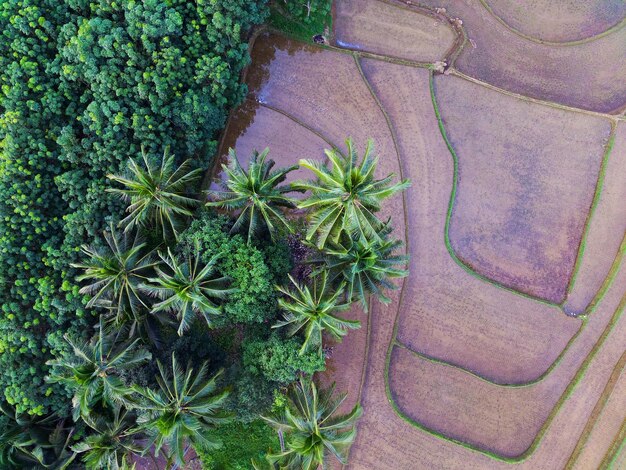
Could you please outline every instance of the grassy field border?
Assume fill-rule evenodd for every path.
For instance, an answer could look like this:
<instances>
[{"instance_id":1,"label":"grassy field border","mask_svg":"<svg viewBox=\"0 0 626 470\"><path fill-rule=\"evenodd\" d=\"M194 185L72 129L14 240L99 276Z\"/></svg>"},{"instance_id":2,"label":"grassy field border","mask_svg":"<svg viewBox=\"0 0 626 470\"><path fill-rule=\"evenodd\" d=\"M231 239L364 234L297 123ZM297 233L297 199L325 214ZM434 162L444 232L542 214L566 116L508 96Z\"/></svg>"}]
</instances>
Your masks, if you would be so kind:
<instances>
[{"instance_id":1,"label":"grassy field border","mask_svg":"<svg viewBox=\"0 0 626 470\"><path fill-rule=\"evenodd\" d=\"M565 466L565 470L571 470L585 447L592 432L595 428L612 394L617 383L623 372L626 365L626 352L624 352L615 366L608 381L605 386L601 395L594 408L568 461ZM609 450L614 447L610 446ZM617 437L619 436L619 431Z\"/></svg>"},{"instance_id":2,"label":"grassy field border","mask_svg":"<svg viewBox=\"0 0 626 470\"><path fill-rule=\"evenodd\" d=\"M626 293L619 304L601 335L583 361L574 377L568 384L539 430L534 440L524 452L515 457L504 457L492 451L449 437L422 424L406 415L395 401L391 390L389 378L389 370L391 363L391 355L396 342L398 327L398 314L395 319L392 339L387 350L385 369L385 388L388 401L398 416L409 424L435 437L461 446L469 450L480 453L495 460L507 463L518 463L527 460L534 452L541 442L554 418L564 404L584 377L591 362L621 317L626 306ZM433 104L437 105L434 99L434 79L431 71L430 81ZM612 278L614 279L622 266L621 259ZM622 245L626 245L626 236ZM435 110L438 117L438 109ZM608 290L608 285L605 290Z\"/></svg>"},{"instance_id":3,"label":"grassy field border","mask_svg":"<svg viewBox=\"0 0 626 470\"><path fill-rule=\"evenodd\" d=\"M603 192L607 166L608 162L613 150L616 136L617 124L614 121L610 122L611 128L609 139L605 147L605 151L602 160L594 193L590 207L588 212L574 265L567 288L565 298L561 305L563 307L572 291L577 280L580 268L585 251L590 229L591 223L595 216L596 210Z\"/></svg>"}]
</instances>

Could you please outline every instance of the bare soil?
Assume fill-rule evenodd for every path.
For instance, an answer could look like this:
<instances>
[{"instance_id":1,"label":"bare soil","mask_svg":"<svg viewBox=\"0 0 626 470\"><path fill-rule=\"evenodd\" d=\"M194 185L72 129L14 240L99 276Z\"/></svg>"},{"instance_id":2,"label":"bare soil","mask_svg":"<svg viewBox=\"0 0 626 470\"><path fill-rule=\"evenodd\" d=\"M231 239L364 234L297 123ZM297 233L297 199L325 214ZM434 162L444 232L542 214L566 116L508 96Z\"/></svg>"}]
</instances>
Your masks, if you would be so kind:
<instances>
[{"instance_id":1,"label":"bare soil","mask_svg":"<svg viewBox=\"0 0 626 470\"><path fill-rule=\"evenodd\" d=\"M421 0L420 4L446 8L447 14L461 20L471 42L467 44L455 64L459 71L493 85L522 95L584 109L618 114L626 105L626 27L618 29L612 33L589 42L573 46L555 46L533 42L516 34L497 20L483 5L479 0L466 1L452 0Z\"/></svg>"},{"instance_id":2,"label":"bare soil","mask_svg":"<svg viewBox=\"0 0 626 470\"><path fill-rule=\"evenodd\" d=\"M458 158L457 188L450 224L450 242L458 257L480 274L510 288L559 304L564 300L587 220L611 130L610 120L521 100L457 77L440 77L435 80L435 95L447 136Z\"/></svg>"},{"instance_id":3,"label":"bare soil","mask_svg":"<svg viewBox=\"0 0 626 470\"><path fill-rule=\"evenodd\" d=\"M564 469L582 438L587 443L572 464L581 468L609 455L619 463L625 454L615 445L615 425L623 415L621 375L615 379L626 344L625 303L626 267L621 267L618 250L626 228L623 202L626 138L622 122L617 126L613 150L606 162L603 187L585 230L614 117L584 111L615 111L626 104L626 27L576 46L541 45L504 25L478 1L423 0L432 7L446 7L445 14L465 29L476 48L469 41L450 74L436 77L434 87L446 131L459 158L459 204L453 208L453 242L473 227L474 248L490 271L480 271L478 262L463 264L446 244L446 221L455 176L454 159L442 136L430 92L428 70L362 57L359 50L414 60L430 43L415 42L416 33L430 38L432 27L408 1L396 14L388 2L346 0L337 4L337 29L350 37L351 54L305 45L270 34L257 39L249 75L250 99L261 104L248 124L232 127L228 137L236 148L267 144L285 165L304 157L320 158L320 145L340 145L348 135L361 145L372 136L381 157L380 175L394 172L413 179L411 190L387 203L383 213L393 216L396 237L406 240L411 257L410 274L387 307L374 302L368 321L357 308L347 314L362 321L364 326L335 347L324 382L336 381L350 396L346 409L360 399L365 411L351 452L349 469L496 469L516 466L527 469ZM537 247L516 258L519 253L497 236L506 233ZM545 20L534 33L567 40L558 24ZM517 221L511 215L517 206L521 231L498 232L498 228ZM539 301L523 292L559 302L568 292L564 306ZM360 31L345 12L351 12L365 27ZM610 4L597 0L586 6L594 10ZM503 271L524 282L507 284ZM541 17L537 1L524 5ZM500 9L512 24L517 13ZM535 98L554 101L548 106L530 102ZM606 27L598 15L592 31ZM566 316L564 312L590 314L579 319ZM507 7L507 2L489 1L491 6ZM576 22L576 8L564 8ZM463 73L486 82L474 84ZM562 104L582 109L565 111ZM607 395L607 384L614 383L613 391ZM533 256L545 256L539 266ZM506 89L524 96L513 98ZM593 299L594 311L586 310Z\"/></svg>"},{"instance_id":4,"label":"bare soil","mask_svg":"<svg viewBox=\"0 0 626 470\"><path fill-rule=\"evenodd\" d=\"M420 14L408 9L402 9L381 1L357 0L342 0L335 3L334 34L335 43L341 47L374 53L419 62L433 62L442 60L448 48L453 44L456 35L448 23Z\"/></svg>"},{"instance_id":5,"label":"bare soil","mask_svg":"<svg viewBox=\"0 0 626 470\"><path fill-rule=\"evenodd\" d=\"M524 1L514 0L481 0L504 22L512 28L527 36L543 41L562 43L584 40L604 33L622 22L626 16L626 3L618 0L537 0Z\"/></svg>"}]
</instances>

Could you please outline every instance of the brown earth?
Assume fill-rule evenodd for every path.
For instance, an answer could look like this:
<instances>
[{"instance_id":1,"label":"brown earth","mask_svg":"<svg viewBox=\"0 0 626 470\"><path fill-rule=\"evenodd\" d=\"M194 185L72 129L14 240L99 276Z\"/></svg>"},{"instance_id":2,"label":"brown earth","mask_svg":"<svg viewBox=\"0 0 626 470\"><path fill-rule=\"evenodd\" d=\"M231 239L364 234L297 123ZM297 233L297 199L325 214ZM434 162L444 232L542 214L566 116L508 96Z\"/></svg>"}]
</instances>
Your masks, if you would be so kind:
<instances>
[{"instance_id":1,"label":"brown earth","mask_svg":"<svg viewBox=\"0 0 626 470\"><path fill-rule=\"evenodd\" d=\"M524 383L540 377L555 360L580 327L580 320L565 317L557 307L537 302L484 281L466 270L451 257L445 245L445 223L454 177L453 159L441 136L430 96L428 71L366 59L363 68L390 117L395 131L406 174L414 182L407 193L407 215L410 231L411 273L405 284L405 301L400 310L397 339L417 352L455 364L498 383Z\"/></svg>"},{"instance_id":2,"label":"brown earth","mask_svg":"<svg viewBox=\"0 0 626 470\"><path fill-rule=\"evenodd\" d=\"M481 0L483 4L489 7L495 15L510 27L525 35L540 41L545 41L561 43L588 39L603 33L622 23L626 15L626 3L619 0L538 0L521 1L517 0Z\"/></svg>"},{"instance_id":3,"label":"brown earth","mask_svg":"<svg viewBox=\"0 0 626 470\"><path fill-rule=\"evenodd\" d=\"M557 304L564 300L593 197L611 129L609 120L521 100L457 77L444 77L435 80L435 95L447 136L458 158L457 189L450 222L450 243L458 257L475 271L508 287Z\"/></svg>"},{"instance_id":4,"label":"brown earth","mask_svg":"<svg viewBox=\"0 0 626 470\"><path fill-rule=\"evenodd\" d=\"M588 234L584 240L583 253L575 279L570 285L569 290L564 306L564 311L579 314L585 311L599 291L610 268L619 250L622 239L626 231L626 184L626 126L622 121L617 127L613 148L608 155L601 188L601 192L595 209L589 222ZM605 223L608 219L612 223Z\"/></svg>"},{"instance_id":5,"label":"brown earth","mask_svg":"<svg viewBox=\"0 0 626 470\"><path fill-rule=\"evenodd\" d=\"M593 411L577 445L568 463L569 468L582 470L601 467L602 461L610 451L613 444L619 443L621 427L626 423L626 353L624 353L615 368L604 390Z\"/></svg>"},{"instance_id":6,"label":"brown earth","mask_svg":"<svg viewBox=\"0 0 626 470\"><path fill-rule=\"evenodd\" d=\"M584 109L616 114L626 106L626 26L612 33L589 42L574 46L555 46L535 43L517 35L497 20L483 5L479 0L422 0L418 3L433 7L444 7L450 16L461 19L470 41L454 64L459 71L485 82L522 95Z\"/></svg>"},{"instance_id":7,"label":"brown earth","mask_svg":"<svg viewBox=\"0 0 626 470\"><path fill-rule=\"evenodd\" d=\"M447 22L416 13L412 10L399 8L381 1L357 0L342 0L335 3L334 32L334 41L340 47L370 52L417 62L432 62L443 60L446 52L453 44L456 34Z\"/></svg>"},{"instance_id":8,"label":"brown earth","mask_svg":"<svg viewBox=\"0 0 626 470\"><path fill-rule=\"evenodd\" d=\"M569 264L579 257L574 282L563 307L541 302L502 286L501 273L482 277L456 260L446 247L446 217L455 174L453 159L440 132L429 89L428 70L364 58L358 51L350 54L299 44L274 35L262 35L255 44L249 77L250 98L262 104L251 123L230 129L234 146L275 145L283 166L304 156L316 158L320 145L339 145L350 134L360 146L369 136L374 138L381 156L380 175L392 172L411 178L414 186L403 196L389 201L384 212L394 217L395 236L406 239L411 257L410 274L387 307L374 302L368 323L357 308L347 315L361 319L364 326L335 347L324 382L335 380L351 396L345 408L360 400L365 410L350 457L350 469L491 469L518 466L527 469L564 469L582 438L587 440L582 452L571 463L585 469L586 462L609 457L619 464L625 453L598 430L615 429L621 403L612 392L600 408L626 345L625 296L626 274L618 248L624 236L623 182L625 142L621 123L616 126L615 144L601 179L600 164L614 118L583 110L612 111L625 101L626 82L605 77L623 77L624 43L621 29L582 45L562 47L541 45L523 38L498 21L478 0L438 1L431 6L445 6L452 20L459 15L476 49L469 42L456 65L460 71L531 98L513 97L484 83L472 83L455 69L434 81L445 125L471 185L464 196L461 182L458 195L469 200L455 215L471 222L472 204L485 205L497 225L513 200L538 212L526 219L528 241L567 255ZM377 26L353 32L351 48L401 57L424 47L414 41L393 45L403 35L415 34L405 26L379 20L389 3L345 1L364 24ZM530 284L562 294L567 273L550 280L541 270L531 273L532 261L522 257L515 266L507 260L516 253L494 236L482 239L475 248L491 256L493 269L524 269ZM504 153L531 155L540 184L512 189L508 187L527 180L508 169ZM597 181L604 182L592 215L589 210ZM555 218L546 217L538 199L547 200ZM427 38L431 32L426 21L414 21L412 29L424 25ZM529 102L536 98L557 101L547 106ZM486 146L482 154L476 144L479 131ZM589 314L577 319L565 316L563 311ZM577 230L566 233L570 218L575 218ZM580 220L590 217L587 231L580 230ZM480 198L480 194L501 193L501 198ZM553 240L548 241L546 225L552 226ZM584 108L566 112L561 104ZM621 391L621 374L613 390ZM289 153L291 147L307 155Z\"/></svg>"}]
</instances>

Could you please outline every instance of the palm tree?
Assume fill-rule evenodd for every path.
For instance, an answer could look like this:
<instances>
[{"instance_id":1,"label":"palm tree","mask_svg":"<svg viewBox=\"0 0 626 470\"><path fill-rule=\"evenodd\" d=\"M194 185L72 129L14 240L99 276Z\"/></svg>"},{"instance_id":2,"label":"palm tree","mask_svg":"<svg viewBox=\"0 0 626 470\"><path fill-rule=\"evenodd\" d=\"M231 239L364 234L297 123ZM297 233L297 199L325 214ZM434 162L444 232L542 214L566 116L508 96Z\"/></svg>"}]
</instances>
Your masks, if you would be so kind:
<instances>
[{"instance_id":1,"label":"palm tree","mask_svg":"<svg viewBox=\"0 0 626 470\"><path fill-rule=\"evenodd\" d=\"M280 226L292 234L293 229L282 212L282 208L296 208L295 203L284 194L295 190L289 185L278 186L285 180L288 173L298 168L297 165L272 171L275 163L272 159L266 161L269 151L268 147L260 154L255 150L251 155L247 171L240 165L235 151L231 148L229 152L229 165L221 165L228 178L223 185L223 191L208 190L209 196L216 199L207 203L207 205L238 212L237 218L230 232L246 231L248 243L263 229L269 232L273 240Z\"/></svg>"},{"instance_id":2,"label":"palm tree","mask_svg":"<svg viewBox=\"0 0 626 470\"><path fill-rule=\"evenodd\" d=\"M71 447L73 451L82 455L82 460L88 469L101 470L99 469L120 470L127 467L127 457L131 454L140 455L145 449L139 443L141 433L135 425L132 412L118 405L111 416L100 415L94 418L90 416L83 417L84 421L94 432L89 434L80 442Z\"/></svg>"},{"instance_id":3,"label":"palm tree","mask_svg":"<svg viewBox=\"0 0 626 470\"><path fill-rule=\"evenodd\" d=\"M149 307L144 300L139 288L140 284L146 280L149 273L157 264L143 238L137 234L133 235L127 232L120 236L111 225L109 231L103 232L107 247L83 246L82 251L87 257L84 262L72 264L73 267L84 270L84 273L77 277L78 281L89 281L79 292L91 296L87 307L100 306L109 309L113 314L113 320L118 325L122 324L131 319L134 323L130 332L134 330L136 324L142 322L145 312Z\"/></svg>"},{"instance_id":4,"label":"palm tree","mask_svg":"<svg viewBox=\"0 0 626 470\"><path fill-rule=\"evenodd\" d=\"M4 401L0 401L0 410L5 420L0 432L0 468L27 468L60 469L67 468L74 460L76 455L71 451L69 444L73 434L73 427L66 425L66 421L53 414L42 417L23 413L18 413L16 409Z\"/></svg>"},{"instance_id":5,"label":"palm tree","mask_svg":"<svg viewBox=\"0 0 626 470\"><path fill-rule=\"evenodd\" d=\"M163 238L167 238L171 234L177 239L183 219L192 215L192 209L199 204L198 200L188 195L187 191L190 185L199 179L201 175L201 169L189 170L190 164L188 159L176 168L173 154L172 156L167 148L163 155L159 166L152 163L142 147L143 168L134 160L129 160L129 177L108 174L109 179L122 185L125 189L111 188L106 190L117 194L126 202L130 203L127 209L128 215L119 223L125 226L125 230L132 230L136 225L144 228L152 227L162 234Z\"/></svg>"},{"instance_id":6,"label":"palm tree","mask_svg":"<svg viewBox=\"0 0 626 470\"><path fill-rule=\"evenodd\" d=\"M330 273L331 280L339 280L346 283L347 287L346 294L348 299L360 301L366 310L368 305L367 299L369 294L374 294L382 303L389 303L390 299L384 294L383 289L397 289L396 285L391 280L408 276L408 271L397 267L399 265L405 265L408 260L408 256L395 254L402 245L401 241L386 238L390 230L386 228L379 232L378 239L370 240L355 236L351 237L344 237L339 244L331 243L323 252L322 258L325 264L322 269L327 269Z\"/></svg>"},{"instance_id":7,"label":"palm tree","mask_svg":"<svg viewBox=\"0 0 626 470\"><path fill-rule=\"evenodd\" d=\"M99 329L96 335L88 342L83 343L75 341L67 335L63 336L71 347L74 357L64 357L47 362L53 369L53 374L46 380L63 383L75 392L73 401L74 407L74 419L77 420L79 416L88 417L95 407L100 406L105 409L110 408L115 402L120 401L132 392L131 388L126 387L119 376L120 371L129 370L150 359L152 354L138 346L139 338L132 341L119 341L120 337L125 334L123 327L114 334L108 333L105 328L104 319L100 317Z\"/></svg>"},{"instance_id":8,"label":"palm tree","mask_svg":"<svg viewBox=\"0 0 626 470\"><path fill-rule=\"evenodd\" d=\"M210 379L207 378L207 363L203 363L197 374L189 364L185 370L181 369L173 353L171 359L171 373L158 361L160 376L156 377L160 389L154 390L135 387L135 391L143 398L133 405L144 412L138 419L141 429L147 433L150 439L147 449L154 446L157 457L164 444L169 451L168 460L182 465L187 442L200 449L209 450L218 447L221 443L210 440L205 434L217 425L230 421L229 417L222 409L229 394L228 390L218 391L216 383L222 371L220 371Z\"/></svg>"},{"instance_id":9,"label":"palm tree","mask_svg":"<svg viewBox=\"0 0 626 470\"><path fill-rule=\"evenodd\" d=\"M340 299L344 290L345 282L333 290L328 280L328 272L324 270L312 279L312 290L307 286L302 286L289 276L292 283L295 287L295 292L277 285L277 290L286 296L278 300L279 306L285 311L284 320L273 326L275 328L287 326L288 335L292 336L303 329L305 339L300 354L312 348L317 348L321 353L322 343L322 334L325 330L338 340L347 334L349 329L355 329L360 327L360 322L341 319L333 314L337 312L344 311L350 308L350 303L341 303Z\"/></svg>"},{"instance_id":10,"label":"palm tree","mask_svg":"<svg viewBox=\"0 0 626 470\"><path fill-rule=\"evenodd\" d=\"M160 253L159 255L166 269L156 266L157 278L149 278L149 283L142 285L142 289L149 295L162 300L152 305L152 313L167 312L175 314L179 322L178 334L182 336L183 332L187 330L195 317L199 315L203 317L210 327L212 323L211 316L221 314L222 308L211 300L214 299L222 299L236 290L227 287L229 277L217 277L216 270L216 264L221 255L217 254L204 266L200 265L199 247L196 242L195 254L189 255L186 260L181 260L174 256L168 247L167 257Z\"/></svg>"},{"instance_id":11,"label":"palm tree","mask_svg":"<svg viewBox=\"0 0 626 470\"><path fill-rule=\"evenodd\" d=\"M363 412L358 404L347 415L333 416L345 399L345 395L334 396L334 385L325 390L319 390L311 379L300 378L299 382L292 387L288 395L290 404L280 415L262 418L279 432L284 434L285 447L280 453L270 454L266 458L272 464L278 464L279 468L291 469L314 470L322 467L334 455L342 464L346 463L348 449L356 435L355 423Z\"/></svg>"},{"instance_id":12,"label":"palm tree","mask_svg":"<svg viewBox=\"0 0 626 470\"><path fill-rule=\"evenodd\" d=\"M373 179L379 159L374 154L372 139L368 140L363 158L360 165L354 143L350 138L346 140L347 150L346 156L336 149L325 151L331 165L330 169L320 162L309 160L300 160L300 165L314 172L316 180L294 182L293 187L305 191L311 191L311 196L299 203L297 207L312 210L309 216L310 225L305 238L310 241L317 235L317 245L321 250L329 239L338 244L342 232L377 240L379 232L384 225L374 214L380 210L382 200L410 186L409 180L405 180L391 185L394 173L380 180Z\"/></svg>"}]
</instances>

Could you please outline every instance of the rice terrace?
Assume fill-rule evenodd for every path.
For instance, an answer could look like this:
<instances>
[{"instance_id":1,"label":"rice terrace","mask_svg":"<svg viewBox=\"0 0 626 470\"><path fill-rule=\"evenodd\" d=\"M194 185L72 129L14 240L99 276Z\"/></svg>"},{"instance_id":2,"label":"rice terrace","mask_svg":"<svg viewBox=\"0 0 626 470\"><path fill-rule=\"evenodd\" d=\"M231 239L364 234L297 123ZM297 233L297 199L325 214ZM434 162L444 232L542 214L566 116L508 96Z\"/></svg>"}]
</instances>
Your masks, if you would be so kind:
<instances>
[{"instance_id":1,"label":"rice terrace","mask_svg":"<svg viewBox=\"0 0 626 470\"><path fill-rule=\"evenodd\" d=\"M361 143L372 137L380 158L381 174L394 173L412 181L411 188L385 206L410 254L409 274L389 305L374 304L364 327L336 346L326 375L364 407L347 469L505 468L560 469L624 468L626 428L626 321L622 315L625 303L626 197L626 3L615 1L551 1L467 0L445 1L339 0L334 3L332 36L327 46L307 45L269 31L256 36L247 77L250 93L244 106L232 116L223 144L247 155L258 142L267 142L274 159L286 166L331 146L341 148L346 135Z\"/></svg>"},{"instance_id":2,"label":"rice terrace","mask_svg":"<svg viewBox=\"0 0 626 470\"><path fill-rule=\"evenodd\" d=\"M0 360L0 469L411 470L431 469L626 470L626 0L2 0L0 10Z\"/></svg>"}]
</instances>

